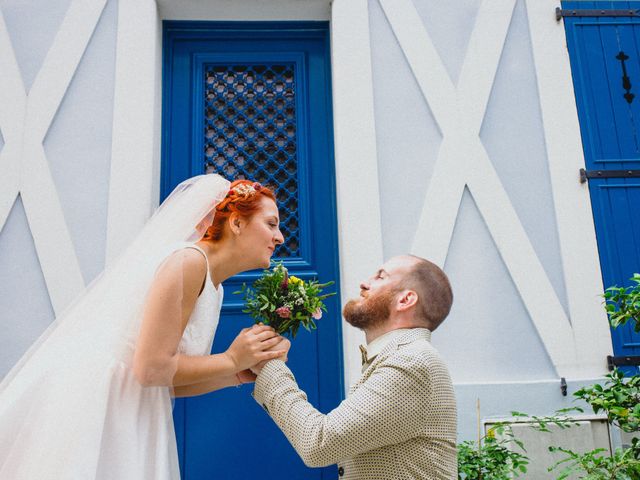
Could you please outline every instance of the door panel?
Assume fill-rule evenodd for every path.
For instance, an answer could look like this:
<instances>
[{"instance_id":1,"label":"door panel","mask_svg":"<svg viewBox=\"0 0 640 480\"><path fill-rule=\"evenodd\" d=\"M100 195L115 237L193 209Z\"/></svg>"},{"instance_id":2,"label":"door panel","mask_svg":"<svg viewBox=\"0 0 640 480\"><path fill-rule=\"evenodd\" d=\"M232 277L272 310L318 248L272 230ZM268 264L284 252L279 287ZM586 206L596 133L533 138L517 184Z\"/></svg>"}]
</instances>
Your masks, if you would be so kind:
<instances>
[{"instance_id":1,"label":"door panel","mask_svg":"<svg viewBox=\"0 0 640 480\"><path fill-rule=\"evenodd\" d=\"M285 242L276 252L273 260L282 260L292 273L304 279L336 280L335 290L339 291L334 167L332 141L328 25L324 22L249 23L231 22L164 22L163 148L162 192L165 197L183 178L204 173L218 173L230 179L247 178L275 187ZM217 478L280 478L284 473L291 479L336 478L335 467L312 469L305 467L284 436L251 397L252 386L243 386L175 402L175 418L183 479ZM337 296L327 300L328 310L315 332L302 331L293 342L289 364L310 401L322 411L330 411L341 401L343 392L341 348L340 307ZM213 347L213 353L224 351L241 328L251 324L251 319L242 312L241 298L233 293L243 282L252 283L260 272L246 272L226 281L222 316Z\"/></svg>"}]
</instances>

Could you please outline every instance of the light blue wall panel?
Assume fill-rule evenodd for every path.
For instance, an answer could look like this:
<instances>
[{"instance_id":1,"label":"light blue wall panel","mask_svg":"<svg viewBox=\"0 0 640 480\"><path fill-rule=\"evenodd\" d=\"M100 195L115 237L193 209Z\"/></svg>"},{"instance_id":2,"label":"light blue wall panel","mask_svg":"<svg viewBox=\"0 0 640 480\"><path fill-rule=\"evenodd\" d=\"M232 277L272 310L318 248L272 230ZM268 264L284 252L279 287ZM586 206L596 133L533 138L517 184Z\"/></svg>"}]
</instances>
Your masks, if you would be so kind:
<instances>
[{"instance_id":1,"label":"light blue wall panel","mask_svg":"<svg viewBox=\"0 0 640 480\"><path fill-rule=\"evenodd\" d=\"M453 3L436 0L414 0L415 7L432 39L446 69L454 84L457 84L459 75L468 46L469 41L475 22L481 2L481 0L457 0Z\"/></svg>"},{"instance_id":2,"label":"light blue wall panel","mask_svg":"<svg viewBox=\"0 0 640 480\"><path fill-rule=\"evenodd\" d=\"M454 302L451 314L433 336L433 343L443 355L450 367L454 382L472 382L520 381L555 378L555 372L546 351L514 286L511 278L481 217L471 196L465 191L445 268L451 280L454 293Z\"/></svg>"},{"instance_id":3,"label":"light blue wall panel","mask_svg":"<svg viewBox=\"0 0 640 480\"><path fill-rule=\"evenodd\" d=\"M0 378L2 378L22 355L28 347L53 320L54 315L22 202L18 196L4 227L0 232L0 333Z\"/></svg>"},{"instance_id":4,"label":"light blue wall panel","mask_svg":"<svg viewBox=\"0 0 640 480\"><path fill-rule=\"evenodd\" d=\"M90 282L104 267L106 243L107 214L112 132L117 24L117 1L110 0L106 5L99 22L44 142L45 150L85 281Z\"/></svg>"},{"instance_id":5,"label":"light blue wall panel","mask_svg":"<svg viewBox=\"0 0 640 480\"><path fill-rule=\"evenodd\" d=\"M557 375L471 194L466 190L457 221L446 265L447 272L455 282L456 298L451 316L434 336L434 340L450 363L455 381L513 381L549 379ZM482 128L481 139L540 260L566 309L566 297L542 126L531 46L524 2L519 0L516 5ZM384 251L386 257L407 252L411 248L423 202L441 141L441 135L378 0L369 1L375 114L380 181ZM450 5L432 0L414 0L416 9L455 85L458 78L481 2L474 0L465 0L452 11Z\"/></svg>"},{"instance_id":6,"label":"light blue wall panel","mask_svg":"<svg viewBox=\"0 0 640 480\"><path fill-rule=\"evenodd\" d=\"M536 80L526 13L524 1L517 2L480 135L483 143L534 248L563 306L567 312L567 301L551 187Z\"/></svg>"},{"instance_id":7,"label":"light blue wall panel","mask_svg":"<svg viewBox=\"0 0 640 480\"><path fill-rule=\"evenodd\" d=\"M400 47L377 0L370 2L370 18L372 35L371 41L375 116L381 196L384 251L385 257L406 253L411 247L427 186L431 176L441 141L441 135Z\"/></svg>"},{"instance_id":8,"label":"light blue wall panel","mask_svg":"<svg viewBox=\"0 0 640 480\"><path fill-rule=\"evenodd\" d=\"M68 8L71 0L0 0L0 7L6 23L27 92L33 83L51 45Z\"/></svg>"},{"instance_id":9,"label":"light blue wall panel","mask_svg":"<svg viewBox=\"0 0 640 480\"><path fill-rule=\"evenodd\" d=\"M117 24L117 0L109 0L44 142L48 162L77 254L85 281L90 282L104 267L111 139ZM53 319L54 315L22 204L20 200L15 205L7 224L0 235L0 320L2 324L0 363L0 376L4 375L26 349ZM25 83L31 85L54 38L69 5L69 1L32 2L0 1L1 7Z\"/></svg>"}]
</instances>

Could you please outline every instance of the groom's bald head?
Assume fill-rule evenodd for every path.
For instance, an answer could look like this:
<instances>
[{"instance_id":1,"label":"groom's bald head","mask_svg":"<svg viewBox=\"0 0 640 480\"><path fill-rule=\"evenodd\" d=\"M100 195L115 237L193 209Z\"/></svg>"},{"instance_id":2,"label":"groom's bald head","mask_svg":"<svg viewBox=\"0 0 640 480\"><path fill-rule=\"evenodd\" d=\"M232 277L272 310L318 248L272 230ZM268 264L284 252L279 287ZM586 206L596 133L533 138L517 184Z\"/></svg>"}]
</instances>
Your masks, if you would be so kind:
<instances>
[{"instance_id":1,"label":"groom's bald head","mask_svg":"<svg viewBox=\"0 0 640 480\"><path fill-rule=\"evenodd\" d=\"M401 282L403 288L415 291L418 297L415 313L415 317L423 322L428 329L433 331L442 323L449 313L452 305L453 295L450 283L447 276L441 268L426 259L413 255L404 255L410 264Z\"/></svg>"}]
</instances>

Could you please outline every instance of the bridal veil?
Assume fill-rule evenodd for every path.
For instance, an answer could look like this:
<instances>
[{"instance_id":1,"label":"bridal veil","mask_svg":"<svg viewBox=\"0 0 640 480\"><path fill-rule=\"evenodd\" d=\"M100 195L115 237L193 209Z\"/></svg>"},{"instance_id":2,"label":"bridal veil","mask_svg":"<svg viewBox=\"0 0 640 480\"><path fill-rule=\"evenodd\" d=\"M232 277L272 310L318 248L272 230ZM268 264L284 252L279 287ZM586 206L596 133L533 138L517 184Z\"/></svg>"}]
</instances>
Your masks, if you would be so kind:
<instances>
[{"instance_id":1,"label":"bridal veil","mask_svg":"<svg viewBox=\"0 0 640 480\"><path fill-rule=\"evenodd\" d=\"M158 209L126 251L96 279L86 289L48 328L0 383L0 478L56 478L51 475L40 476L45 472L74 472L74 478L97 478L96 468L99 464L108 411L118 404L122 410L121 422L146 422L157 448L175 449L169 387L148 387L139 389L140 395L153 396L157 405L162 405L163 412L136 413L136 398L111 398L126 390L113 389L113 372L130 368L147 292L161 263L181 245L198 241L212 221L216 205L224 199L229 189L229 182L218 175L202 175L187 180L179 185ZM142 465L149 470L144 478L154 478L153 469L176 469L177 465ZM111 425L112 434L118 435L118 426ZM64 470L69 462L75 465L74 470ZM166 461L172 463L174 455L169 454ZM129 382L134 377L127 373ZM179 309L180 299L175 299Z\"/></svg>"}]
</instances>

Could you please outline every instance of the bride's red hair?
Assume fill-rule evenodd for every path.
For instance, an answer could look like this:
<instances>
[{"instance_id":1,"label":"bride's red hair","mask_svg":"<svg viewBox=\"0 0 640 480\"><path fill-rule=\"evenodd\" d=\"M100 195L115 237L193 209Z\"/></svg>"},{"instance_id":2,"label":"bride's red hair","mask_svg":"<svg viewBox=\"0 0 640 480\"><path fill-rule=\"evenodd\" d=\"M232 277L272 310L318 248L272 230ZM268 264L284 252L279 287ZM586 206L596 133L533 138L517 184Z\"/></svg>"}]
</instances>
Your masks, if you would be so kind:
<instances>
[{"instance_id":1,"label":"bride's red hair","mask_svg":"<svg viewBox=\"0 0 640 480\"><path fill-rule=\"evenodd\" d=\"M230 189L224 200L217 205L215 215L212 224L207 229L202 239L214 242L221 240L223 236L225 225L228 219L232 213L236 213L242 217L249 218L259 210L262 197L266 197L276 202L276 197L271 189L256 182L245 180L236 180L231 184Z\"/></svg>"}]
</instances>

